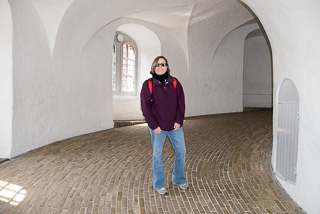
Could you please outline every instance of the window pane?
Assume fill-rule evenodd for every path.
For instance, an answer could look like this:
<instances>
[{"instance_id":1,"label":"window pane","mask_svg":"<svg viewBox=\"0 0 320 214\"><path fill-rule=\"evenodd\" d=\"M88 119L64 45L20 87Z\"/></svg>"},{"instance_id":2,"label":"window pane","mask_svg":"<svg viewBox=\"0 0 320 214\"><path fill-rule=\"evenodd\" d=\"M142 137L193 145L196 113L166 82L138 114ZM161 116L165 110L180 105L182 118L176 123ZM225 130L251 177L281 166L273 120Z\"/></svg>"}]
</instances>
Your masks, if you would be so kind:
<instances>
[{"instance_id":1,"label":"window pane","mask_svg":"<svg viewBox=\"0 0 320 214\"><path fill-rule=\"evenodd\" d=\"M115 91L116 91L116 48L114 44L113 46L113 51L112 66L112 90Z\"/></svg>"},{"instance_id":2,"label":"window pane","mask_svg":"<svg viewBox=\"0 0 320 214\"><path fill-rule=\"evenodd\" d=\"M121 87L121 91L126 92L135 92L135 72L136 74L135 65L135 53L134 48L131 44L127 43L124 43L122 47L123 52L122 53L122 64Z\"/></svg>"}]
</instances>

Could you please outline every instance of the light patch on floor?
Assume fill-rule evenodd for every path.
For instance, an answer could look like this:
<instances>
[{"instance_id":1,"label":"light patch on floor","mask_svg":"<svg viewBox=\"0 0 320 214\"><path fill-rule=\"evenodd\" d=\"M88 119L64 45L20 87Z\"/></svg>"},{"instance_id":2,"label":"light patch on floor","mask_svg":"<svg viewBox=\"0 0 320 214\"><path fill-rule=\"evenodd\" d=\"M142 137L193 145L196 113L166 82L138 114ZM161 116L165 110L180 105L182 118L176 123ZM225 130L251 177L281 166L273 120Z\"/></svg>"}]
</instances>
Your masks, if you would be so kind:
<instances>
[{"instance_id":1,"label":"light patch on floor","mask_svg":"<svg viewBox=\"0 0 320 214\"><path fill-rule=\"evenodd\" d=\"M4 181L1 181L0 179L0 200L15 206L22 202L25 199L26 195L27 192L21 186Z\"/></svg>"}]
</instances>

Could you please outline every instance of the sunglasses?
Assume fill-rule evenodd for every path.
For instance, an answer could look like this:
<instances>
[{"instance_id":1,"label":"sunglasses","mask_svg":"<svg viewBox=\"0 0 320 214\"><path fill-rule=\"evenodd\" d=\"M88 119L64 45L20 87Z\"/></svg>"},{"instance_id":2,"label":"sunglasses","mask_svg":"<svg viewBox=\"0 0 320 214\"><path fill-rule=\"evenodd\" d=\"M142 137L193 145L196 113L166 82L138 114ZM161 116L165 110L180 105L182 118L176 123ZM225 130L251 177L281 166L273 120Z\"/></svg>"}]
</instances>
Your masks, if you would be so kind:
<instances>
[{"instance_id":1,"label":"sunglasses","mask_svg":"<svg viewBox=\"0 0 320 214\"><path fill-rule=\"evenodd\" d=\"M159 63L154 66L156 67L160 67L158 66L167 67L167 64L165 63L160 63L159 65Z\"/></svg>"}]
</instances>

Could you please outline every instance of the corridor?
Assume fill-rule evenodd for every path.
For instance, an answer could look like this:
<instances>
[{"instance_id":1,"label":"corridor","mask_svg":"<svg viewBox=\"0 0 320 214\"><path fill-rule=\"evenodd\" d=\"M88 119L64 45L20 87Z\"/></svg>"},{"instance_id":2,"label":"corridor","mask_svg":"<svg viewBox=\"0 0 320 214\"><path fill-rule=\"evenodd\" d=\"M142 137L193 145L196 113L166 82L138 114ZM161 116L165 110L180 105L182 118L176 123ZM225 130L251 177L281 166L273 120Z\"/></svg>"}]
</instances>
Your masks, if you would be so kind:
<instances>
[{"instance_id":1,"label":"corridor","mask_svg":"<svg viewBox=\"0 0 320 214\"><path fill-rule=\"evenodd\" d=\"M171 180L174 158L174 153L169 141L166 142L163 154L164 165L166 174L166 185L169 189L169 196L160 196L152 189L152 153L149 134L146 124L141 124L97 132L64 140L24 154L16 158L0 163L0 213L28 213L32 214L43 213L139 213L143 214L156 213L266 213L304 213L279 185L272 172L271 161L272 139L272 111L261 111L203 116L187 118L183 127L185 133L187 152L185 172L190 188L184 192L172 185Z\"/></svg>"}]
</instances>

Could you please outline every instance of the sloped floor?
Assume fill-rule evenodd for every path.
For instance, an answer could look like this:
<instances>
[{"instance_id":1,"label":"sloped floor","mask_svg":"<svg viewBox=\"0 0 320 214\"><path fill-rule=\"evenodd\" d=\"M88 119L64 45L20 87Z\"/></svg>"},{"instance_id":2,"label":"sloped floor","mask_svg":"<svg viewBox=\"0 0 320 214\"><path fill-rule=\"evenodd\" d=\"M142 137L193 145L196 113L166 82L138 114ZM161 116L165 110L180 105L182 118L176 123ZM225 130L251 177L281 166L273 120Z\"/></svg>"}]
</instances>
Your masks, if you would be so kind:
<instances>
[{"instance_id":1,"label":"sloped floor","mask_svg":"<svg viewBox=\"0 0 320 214\"><path fill-rule=\"evenodd\" d=\"M169 191L169 196L161 196L154 192L152 185L152 153L149 134L146 126L142 124L98 132L69 139L41 148L0 164L0 213L141 213L295 213L305 213L299 207L285 192L280 186L274 177L271 166L272 132L272 111L251 112L206 116L190 118L185 121L184 129L187 149L186 174L190 189L183 191L172 185L171 180L174 158L174 153L169 140L165 145L163 157Z\"/></svg>"}]
</instances>

